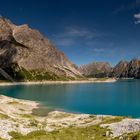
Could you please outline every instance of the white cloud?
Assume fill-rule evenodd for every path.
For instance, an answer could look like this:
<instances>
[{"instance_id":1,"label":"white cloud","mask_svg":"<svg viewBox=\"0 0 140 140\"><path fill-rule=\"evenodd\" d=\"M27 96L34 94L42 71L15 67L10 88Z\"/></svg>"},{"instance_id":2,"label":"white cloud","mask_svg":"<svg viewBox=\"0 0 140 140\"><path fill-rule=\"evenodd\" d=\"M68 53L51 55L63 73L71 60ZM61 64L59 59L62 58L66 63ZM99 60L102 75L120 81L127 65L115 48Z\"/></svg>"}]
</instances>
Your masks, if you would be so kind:
<instances>
[{"instance_id":1,"label":"white cloud","mask_svg":"<svg viewBox=\"0 0 140 140\"><path fill-rule=\"evenodd\" d=\"M103 48L94 48L93 51L95 53L102 53L106 50Z\"/></svg>"},{"instance_id":2,"label":"white cloud","mask_svg":"<svg viewBox=\"0 0 140 140\"><path fill-rule=\"evenodd\" d=\"M103 36L103 34L96 32L98 31L93 31L86 28L80 27L75 27L69 26L71 27L66 27L63 32L59 33L56 34L52 36L52 39L56 45L63 46L72 46L72 45L84 42L84 43L87 42L93 41L94 39L98 37Z\"/></svg>"},{"instance_id":3,"label":"white cloud","mask_svg":"<svg viewBox=\"0 0 140 140\"><path fill-rule=\"evenodd\" d=\"M137 20L136 22L135 20L135 24L139 24L140 22L140 13L136 14L134 14L134 18L138 19Z\"/></svg>"},{"instance_id":4,"label":"white cloud","mask_svg":"<svg viewBox=\"0 0 140 140\"><path fill-rule=\"evenodd\" d=\"M62 33L61 33L54 36L62 38L65 37L85 37L91 39L96 37L100 35L94 32L96 31L90 31L90 30L86 28L74 27L66 27Z\"/></svg>"},{"instance_id":5,"label":"white cloud","mask_svg":"<svg viewBox=\"0 0 140 140\"><path fill-rule=\"evenodd\" d=\"M69 37L84 37L90 39L94 38L98 36L97 33L96 33L85 28L71 27L67 27L67 28L63 35Z\"/></svg>"}]
</instances>

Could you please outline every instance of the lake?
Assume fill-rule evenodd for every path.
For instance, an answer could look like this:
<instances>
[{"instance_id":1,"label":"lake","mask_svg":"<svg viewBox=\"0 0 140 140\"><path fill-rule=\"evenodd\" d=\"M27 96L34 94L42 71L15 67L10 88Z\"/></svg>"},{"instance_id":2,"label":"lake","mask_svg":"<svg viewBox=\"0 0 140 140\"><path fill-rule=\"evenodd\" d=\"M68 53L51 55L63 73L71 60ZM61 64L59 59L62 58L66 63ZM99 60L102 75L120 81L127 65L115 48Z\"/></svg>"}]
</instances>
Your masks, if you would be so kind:
<instances>
[{"instance_id":1,"label":"lake","mask_svg":"<svg viewBox=\"0 0 140 140\"><path fill-rule=\"evenodd\" d=\"M39 102L43 105L54 108L55 109L62 110L70 112L84 113L93 114L117 115L121 116L125 116L140 117L140 80L119 80L119 81L112 83L103 83L71 84L59 84L31 85L27 85L5 86L1 86L0 89L0 93L4 95L20 99L25 99Z\"/></svg>"}]
</instances>

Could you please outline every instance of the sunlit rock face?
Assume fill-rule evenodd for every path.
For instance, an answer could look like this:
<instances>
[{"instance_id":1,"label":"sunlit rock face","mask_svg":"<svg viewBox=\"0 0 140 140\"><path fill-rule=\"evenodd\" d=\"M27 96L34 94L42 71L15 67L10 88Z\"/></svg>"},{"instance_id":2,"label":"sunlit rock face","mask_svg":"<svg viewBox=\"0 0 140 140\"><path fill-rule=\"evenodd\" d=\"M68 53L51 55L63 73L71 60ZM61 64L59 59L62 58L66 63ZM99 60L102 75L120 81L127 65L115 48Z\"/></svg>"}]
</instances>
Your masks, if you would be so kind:
<instances>
[{"instance_id":1,"label":"sunlit rock face","mask_svg":"<svg viewBox=\"0 0 140 140\"><path fill-rule=\"evenodd\" d=\"M140 60L136 59L133 59L129 62L125 61L121 61L115 66L113 70L112 75L113 76L121 78L140 78Z\"/></svg>"},{"instance_id":2,"label":"sunlit rock face","mask_svg":"<svg viewBox=\"0 0 140 140\"><path fill-rule=\"evenodd\" d=\"M117 77L125 77L126 74L125 74L127 70L129 62L125 61L120 61L113 69L112 73L111 74L112 76Z\"/></svg>"},{"instance_id":3,"label":"sunlit rock face","mask_svg":"<svg viewBox=\"0 0 140 140\"><path fill-rule=\"evenodd\" d=\"M134 60L131 60L128 66L128 75L129 77L133 77L140 78L140 60L136 59L132 59Z\"/></svg>"},{"instance_id":4,"label":"sunlit rock face","mask_svg":"<svg viewBox=\"0 0 140 140\"><path fill-rule=\"evenodd\" d=\"M98 77L96 78L103 77L108 77L108 75L111 71L112 70L111 65L107 62L95 62L85 65L80 66L80 68L79 69L82 74L89 77Z\"/></svg>"},{"instance_id":5,"label":"sunlit rock face","mask_svg":"<svg viewBox=\"0 0 140 140\"><path fill-rule=\"evenodd\" d=\"M79 67L79 71L85 76L90 77L100 78L105 77L109 77L126 78L140 78L140 60L138 59L132 59L130 62L121 60L115 67L111 67L109 63L105 62L94 62L89 64L83 65Z\"/></svg>"},{"instance_id":6,"label":"sunlit rock face","mask_svg":"<svg viewBox=\"0 0 140 140\"><path fill-rule=\"evenodd\" d=\"M23 68L27 70L31 70L46 71L51 72L57 75L60 75L68 77L74 77L81 76L81 74L77 69L65 56L62 52L58 51L48 39L42 36L39 32L39 31L29 28L28 25L21 25L17 26L12 23L8 20L2 17L0 17L0 67L2 68L6 68L11 66L11 64L16 63L18 66Z\"/></svg>"}]
</instances>

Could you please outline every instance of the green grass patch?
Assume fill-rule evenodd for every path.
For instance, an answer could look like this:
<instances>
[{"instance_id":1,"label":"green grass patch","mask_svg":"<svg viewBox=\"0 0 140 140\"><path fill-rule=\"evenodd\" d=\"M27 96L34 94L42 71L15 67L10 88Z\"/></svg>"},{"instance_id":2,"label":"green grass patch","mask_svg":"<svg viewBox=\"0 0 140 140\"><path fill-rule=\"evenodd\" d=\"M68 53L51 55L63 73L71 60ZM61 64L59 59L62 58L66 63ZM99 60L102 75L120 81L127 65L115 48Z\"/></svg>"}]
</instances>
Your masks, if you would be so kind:
<instances>
[{"instance_id":1,"label":"green grass patch","mask_svg":"<svg viewBox=\"0 0 140 140\"><path fill-rule=\"evenodd\" d=\"M64 74L65 75L59 75L59 76L54 73L50 71L42 70L44 69L40 70L42 69L38 70L30 70L30 71L25 69L25 68L19 66L18 64L14 63L12 64L11 65L11 66L4 69L6 73L7 72L14 80L19 81L41 81L46 80L59 81L63 81L74 80L74 78L72 77L68 77ZM4 79L0 78L0 79L4 80L5 78Z\"/></svg>"},{"instance_id":2,"label":"green grass patch","mask_svg":"<svg viewBox=\"0 0 140 140\"><path fill-rule=\"evenodd\" d=\"M29 118L29 119L33 118L33 116L29 114L20 114L21 117L25 118Z\"/></svg>"},{"instance_id":3,"label":"green grass patch","mask_svg":"<svg viewBox=\"0 0 140 140\"><path fill-rule=\"evenodd\" d=\"M95 81L105 81L109 79L110 78L96 78Z\"/></svg>"},{"instance_id":4,"label":"green grass patch","mask_svg":"<svg viewBox=\"0 0 140 140\"><path fill-rule=\"evenodd\" d=\"M106 117L102 119L104 120L100 123L102 124L109 124L119 122L126 118L127 117L119 116L117 117L112 117L114 118L110 117Z\"/></svg>"},{"instance_id":5,"label":"green grass patch","mask_svg":"<svg viewBox=\"0 0 140 140\"><path fill-rule=\"evenodd\" d=\"M25 111L25 109L19 108L20 111Z\"/></svg>"},{"instance_id":6,"label":"green grass patch","mask_svg":"<svg viewBox=\"0 0 140 140\"><path fill-rule=\"evenodd\" d=\"M24 136L19 133L15 132L10 132L9 134L13 137L12 140L93 140L91 139L96 140L108 140L108 137L106 137L106 129L100 127L96 125L97 126L91 126L83 128L73 128L73 127L61 129L57 131L50 132L46 132L42 130L40 131L35 131L28 134Z\"/></svg>"},{"instance_id":7,"label":"green grass patch","mask_svg":"<svg viewBox=\"0 0 140 140\"><path fill-rule=\"evenodd\" d=\"M119 138L111 138L108 136L106 136L106 132L109 131L107 128L101 128L99 123L98 125L82 127L72 127L72 126L68 128L60 128L60 129L55 131L49 132L43 131L45 130L34 131L24 136L19 133L15 132L10 132L10 135L13 137L12 140L119 140ZM113 118L107 117L108 118L103 118L103 120L101 124L106 123L112 123L121 121L124 117L117 117ZM130 134L127 135L124 135L125 140L140 140L140 132L136 133ZM32 127L33 126L37 126L37 122L33 123ZM63 117L63 115L58 117Z\"/></svg>"},{"instance_id":8,"label":"green grass patch","mask_svg":"<svg viewBox=\"0 0 140 140\"><path fill-rule=\"evenodd\" d=\"M0 113L0 119L9 119L10 117L8 115Z\"/></svg>"},{"instance_id":9,"label":"green grass patch","mask_svg":"<svg viewBox=\"0 0 140 140\"><path fill-rule=\"evenodd\" d=\"M16 101L11 101L7 103L11 105L16 105L20 103Z\"/></svg>"}]
</instances>

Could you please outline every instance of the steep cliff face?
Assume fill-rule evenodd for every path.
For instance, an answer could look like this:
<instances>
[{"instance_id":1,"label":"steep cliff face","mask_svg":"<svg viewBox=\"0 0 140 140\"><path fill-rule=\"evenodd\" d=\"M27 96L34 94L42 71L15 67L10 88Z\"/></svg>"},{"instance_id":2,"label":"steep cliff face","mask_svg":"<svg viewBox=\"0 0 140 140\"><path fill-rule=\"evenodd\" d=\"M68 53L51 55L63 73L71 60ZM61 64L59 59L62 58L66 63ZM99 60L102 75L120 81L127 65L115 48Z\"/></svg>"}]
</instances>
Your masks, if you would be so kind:
<instances>
[{"instance_id":1,"label":"steep cliff face","mask_svg":"<svg viewBox=\"0 0 140 140\"><path fill-rule=\"evenodd\" d=\"M79 70L84 76L91 77L98 77L96 78L101 77L99 78L104 77L109 77L126 78L140 78L140 60L138 59L132 59L130 62L126 61L120 61L115 67L111 67L109 63L105 62L96 62L89 64L80 66L79 69Z\"/></svg>"},{"instance_id":2,"label":"steep cliff face","mask_svg":"<svg viewBox=\"0 0 140 140\"><path fill-rule=\"evenodd\" d=\"M22 77L24 72L25 76L26 76L25 72L32 77L34 76L37 71L38 76L38 78L42 71L43 72L49 74L49 76L53 75L53 74L57 77L61 76L64 77L71 77L76 78L77 76L81 76L81 74L73 64L67 59L63 53L58 51L49 41L48 39L44 37L36 30L34 30L28 27L28 25L23 25L17 26L12 23L6 19L2 17L0 17L0 67L4 69L8 72L10 72L10 68L14 74L12 74L14 77L15 73L13 71L19 71L21 72Z\"/></svg>"},{"instance_id":3,"label":"steep cliff face","mask_svg":"<svg viewBox=\"0 0 140 140\"><path fill-rule=\"evenodd\" d=\"M129 62L125 61L120 61L113 69L113 70L110 74L111 77L126 77L126 70L127 72Z\"/></svg>"},{"instance_id":4,"label":"steep cliff face","mask_svg":"<svg viewBox=\"0 0 140 140\"><path fill-rule=\"evenodd\" d=\"M105 62L93 62L93 63L85 65L80 66L80 68L79 69L82 74L88 77L108 77L108 75L110 72L112 68L111 67L109 63Z\"/></svg>"},{"instance_id":5,"label":"steep cliff face","mask_svg":"<svg viewBox=\"0 0 140 140\"><path fill-rule=\"evenodd\" d=\"M136 59L131 60L130 62L124 61L120 61L113 69L113 71L111 75L119 78L140 78L140 60Z\"/></svg>"},{"instance_id":6,"label":"steep cliff face","mask_svg":"<svg viewBox=\"0 0 140 140\"><path fill-rule=\"evenodd\" d=\"M129 78L130 77L140 78L140 60L136 59L132 59L134 60L131 60L128 66L128 71L127 69L126 74Z\"/></svg>"}]
</instances>

